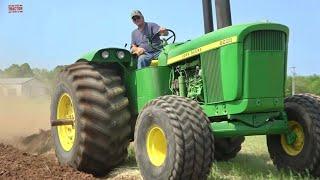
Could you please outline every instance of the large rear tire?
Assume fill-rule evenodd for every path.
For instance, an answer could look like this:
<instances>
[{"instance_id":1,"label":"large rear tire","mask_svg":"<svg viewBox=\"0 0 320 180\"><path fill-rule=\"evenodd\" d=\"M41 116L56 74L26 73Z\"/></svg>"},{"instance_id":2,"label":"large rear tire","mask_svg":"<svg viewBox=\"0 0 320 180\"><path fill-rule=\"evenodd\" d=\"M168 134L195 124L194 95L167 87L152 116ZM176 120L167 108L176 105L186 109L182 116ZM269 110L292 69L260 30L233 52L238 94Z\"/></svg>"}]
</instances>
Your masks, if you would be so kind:
<instances>
[{"instance_id":1,"label":"large rear tire","mask_svg":"<svg viewBox=\"0 0 320 180\"><path fill-rule=\"evenodd\" d=\"M214 138L210 126L209 120L203 112L197 102L191 100L183 97L169 95L160 97L152 101L146 105L139 115L135 129L135 145L136 159L142 175L144 179L206 179L211 169L214 158Z\"/></svg>"},{"instance_id":2,"label":"large rear tire","mask_svg":"<svg viewBox=\"0 0 320 180\"><path fill-rule=\"evenodd\" d=\"M285 110L288 116L288 121L289 127L296 135L296 139L292 142L288 141L285 135L267 135L267 143L270 156L274 163L278 169L292 170L299 173L305 173L307 172L314 176L320 176L320 100L309 94L299 94L291 97L286 98L285 103Z\"/></svg>"},{"instance_id":3,"label":"large rear tire","mask_svg":"<svg viewBox=\"0 0 320 180\"><path fill-rule=\"evenodd\" d=\"M125 88L122 85L121 78L117 72L111 68L100 65L91 64L87 62L77 62L77 63L67 66L59 75L56 89L52 99L51 110L51 120L71 119L74 123L73 125L54 126L51 128L55 146L56 156L61 164L67 164L81 171L91 173L97 176L100 176L105 174L121 162L127 157L127 147L129 143L129 137L131 129L129 121L130 115L128 108L128 100L124 95Z\"/></svg>"},{"instance_id":4,"label":"large rear tire","mask_svg":"<svg viewBox=\"0 0 320 180\"><path fill-rule=\"evenodd\" d=\"M220 161L227 161L235 157L241 149L241 146L245 139L244 136L240 136L242 137L221 138L215 138L215 160Z\"/></svg>"}]
</instances>

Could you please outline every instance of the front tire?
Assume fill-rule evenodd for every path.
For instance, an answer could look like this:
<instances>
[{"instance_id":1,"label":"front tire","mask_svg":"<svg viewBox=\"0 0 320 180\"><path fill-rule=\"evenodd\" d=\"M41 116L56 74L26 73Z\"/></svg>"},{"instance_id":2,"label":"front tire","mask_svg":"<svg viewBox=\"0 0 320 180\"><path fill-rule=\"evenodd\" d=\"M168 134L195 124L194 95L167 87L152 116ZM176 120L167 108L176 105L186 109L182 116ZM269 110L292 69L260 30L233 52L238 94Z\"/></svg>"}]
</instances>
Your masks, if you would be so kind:
<instances>
[{"instance_id":1,"label":"front tire","mask_svg":"<svg viewBox=\"0 0 320 180\"><path fill-rule=\"evenodd\" d=\"M196 102L186 98L177 96L162 96L152 101L146 105L139 115L135 129L135 145L136 159L142 175L144 179L195 179L205 179L209 173L214 159L214 138L210 128L210 124L209 120Z\"/></svg>"},{"instance_id":2,"label":"front tire","mask_svg":"<svg viewBox=\"0 0 320 180\"><path fill-rule=\"evenodd\" d=\"M70 165L76 169L99 176L105 174L125 159L127 155L127 150L131 128L129 123L130 115L128 108L128 100L124 95L125 90L121 82L121 78L115 69L106 66L91 64L88 62L78 62L68 66L59 74L56 90L51 102L51 120L55 120L70 119L74 121L73 125L52 126L51 130L54 141L56 155L60 163Z\"/></svg>"},{"instance_id":3,"label":"front tire","mask_svg":"<svg viewBox=\"0 0 320 180\"><path fill-rule=\"evenodd\" d=\"M285 110L288 116L288 121L289 127L296 135L295 140L291 143L287 140L285 135L267 135L267 143L270 156L277 168L286 170L290 169L296 172L301 173L305 173L308 171L311 175L316 176L320 176L320 102L315 97L308 94L301 94L286 98L285 103Z\"/></svg>"}]
</instances>

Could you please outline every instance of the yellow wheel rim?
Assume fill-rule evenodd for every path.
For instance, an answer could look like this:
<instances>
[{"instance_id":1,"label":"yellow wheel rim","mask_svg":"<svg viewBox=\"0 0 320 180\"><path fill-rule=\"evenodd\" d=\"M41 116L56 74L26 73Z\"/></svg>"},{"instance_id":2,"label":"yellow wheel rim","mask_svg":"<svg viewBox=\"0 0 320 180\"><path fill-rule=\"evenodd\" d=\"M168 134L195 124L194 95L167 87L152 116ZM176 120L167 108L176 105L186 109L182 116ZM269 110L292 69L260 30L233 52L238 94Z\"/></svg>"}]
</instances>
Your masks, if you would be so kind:
<instances>
[{"instance_id":1,"label":"yellow wheel rim","mask_svg":"<svg viewBox=\"0 0 320 180\"><path fill-rule=\"evenodd\" d=\"M158 126L157 125L153 125L147 133L147 139L146 143L148 156L152 164L156 166L161 166L164 162L166 158L167 148L167 143L164 131Z\"/></svg>"},{"instance_id":2,"label":"yellow wheel rim","mask_svg":"<svg viewBox=\"0 0 320 180\"><path fill-rule=\"evenodd\" d=\"M72 101L70 96L66 93L65 93L60 96L57 107L57 120L70 120L75 121L75 113ZM63 125L57 127L58 135L60 143L62 147L65 151L69 151L72 149L74 142L76 133L75 128L73 125Z\"/></svg>"},{"instance_id":3,"label":"yellow wheel rim","mask_svg":"<svg viewBox=\"0 0 320 180\"><path fill-rule=\"evenodd\" d=\"M288 144L286 139L286 135L281 135L281 143L282 147L287 154L291 156L296 156L302 151L304 144L304 134L302 126L297 122L295 121L289 121L288 123L289 127L296 135L297 136L295 142L291 144Z\"/></svg>"}]
</instances>

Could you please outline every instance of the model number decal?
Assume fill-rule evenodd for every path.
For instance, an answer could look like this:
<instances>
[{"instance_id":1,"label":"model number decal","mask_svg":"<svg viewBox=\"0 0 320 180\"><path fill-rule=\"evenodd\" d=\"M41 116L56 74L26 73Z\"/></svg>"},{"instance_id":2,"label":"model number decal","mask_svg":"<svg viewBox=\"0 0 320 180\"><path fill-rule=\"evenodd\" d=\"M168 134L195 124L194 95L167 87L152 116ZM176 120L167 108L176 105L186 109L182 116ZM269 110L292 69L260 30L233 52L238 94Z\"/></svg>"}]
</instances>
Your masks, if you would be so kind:
<instances>
[{"instance_id":1,"label":"model number decal","mask_svg":"<svg viewBox=\"0 0 320 180\"><path fill-rule=\"evenodd\" d=\"M221 47L223 45L229 44L233 42L233 39L231 38L227 38L220 41L220 43Z\"/></svg>"}]
</instances>

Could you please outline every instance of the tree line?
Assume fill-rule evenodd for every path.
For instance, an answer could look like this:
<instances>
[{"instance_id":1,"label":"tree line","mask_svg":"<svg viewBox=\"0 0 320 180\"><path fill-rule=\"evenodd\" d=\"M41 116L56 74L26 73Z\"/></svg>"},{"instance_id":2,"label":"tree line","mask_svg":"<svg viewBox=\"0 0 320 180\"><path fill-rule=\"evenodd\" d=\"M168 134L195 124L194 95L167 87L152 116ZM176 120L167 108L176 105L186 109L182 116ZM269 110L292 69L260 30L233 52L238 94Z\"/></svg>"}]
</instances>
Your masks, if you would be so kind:
<instances>
[{"instance_id":1,"label":"tree line","mask_svg":"<svg viewBox=\"0 0 320 180\"><path fill-rule=\"evenodd\" d=\"M0 78L28 78L32 77L37 79L43 82L46 86L50 94L52 94L55 86L56 78L57 74L63 69L63 66L58 66L51 70L35 68L31 68L29 64L25 63L21 65L15 64L13 64L9 67L3 70L0 69Z\"/></svg>"},{"instance_id":2,"label":"tree line","mask_svg":"<svg viewBox=\"0 0 320 180\"><path fill-rule=\"evenodd\" d=\"M320 95L320 75L312 75L308 76L296 76L295 79L295 92L296 94L301 93L311 93L313 94ZM292 76L288 76L287 78L286 85L286 96L291 95L292 89Z\"/></svg>"},{"instance_id":3,"label":"tree line","mask_svg":"<svg viewBox=\"0 0 320 180\"><path fill-rule=\"evenodd\" d=\"M35 68L31 68L29 64L25 63L21 65L13 64L9 67L3 70L0 69L0 78L14 78L29 77L33 77L43 82L47 86L49 91L52 93L53 90L55 85L56 80L56 76L63 68L63 66L58 66L51 70ZM315 94L320 95L320 75L312 75L310 76L296 76L295 79L295 92L298 93L311 93ZM293 77L289 76L287 78L285 91L287 96L291 95L292 89L292 78Z\"/></svg>"}]
</instances>

